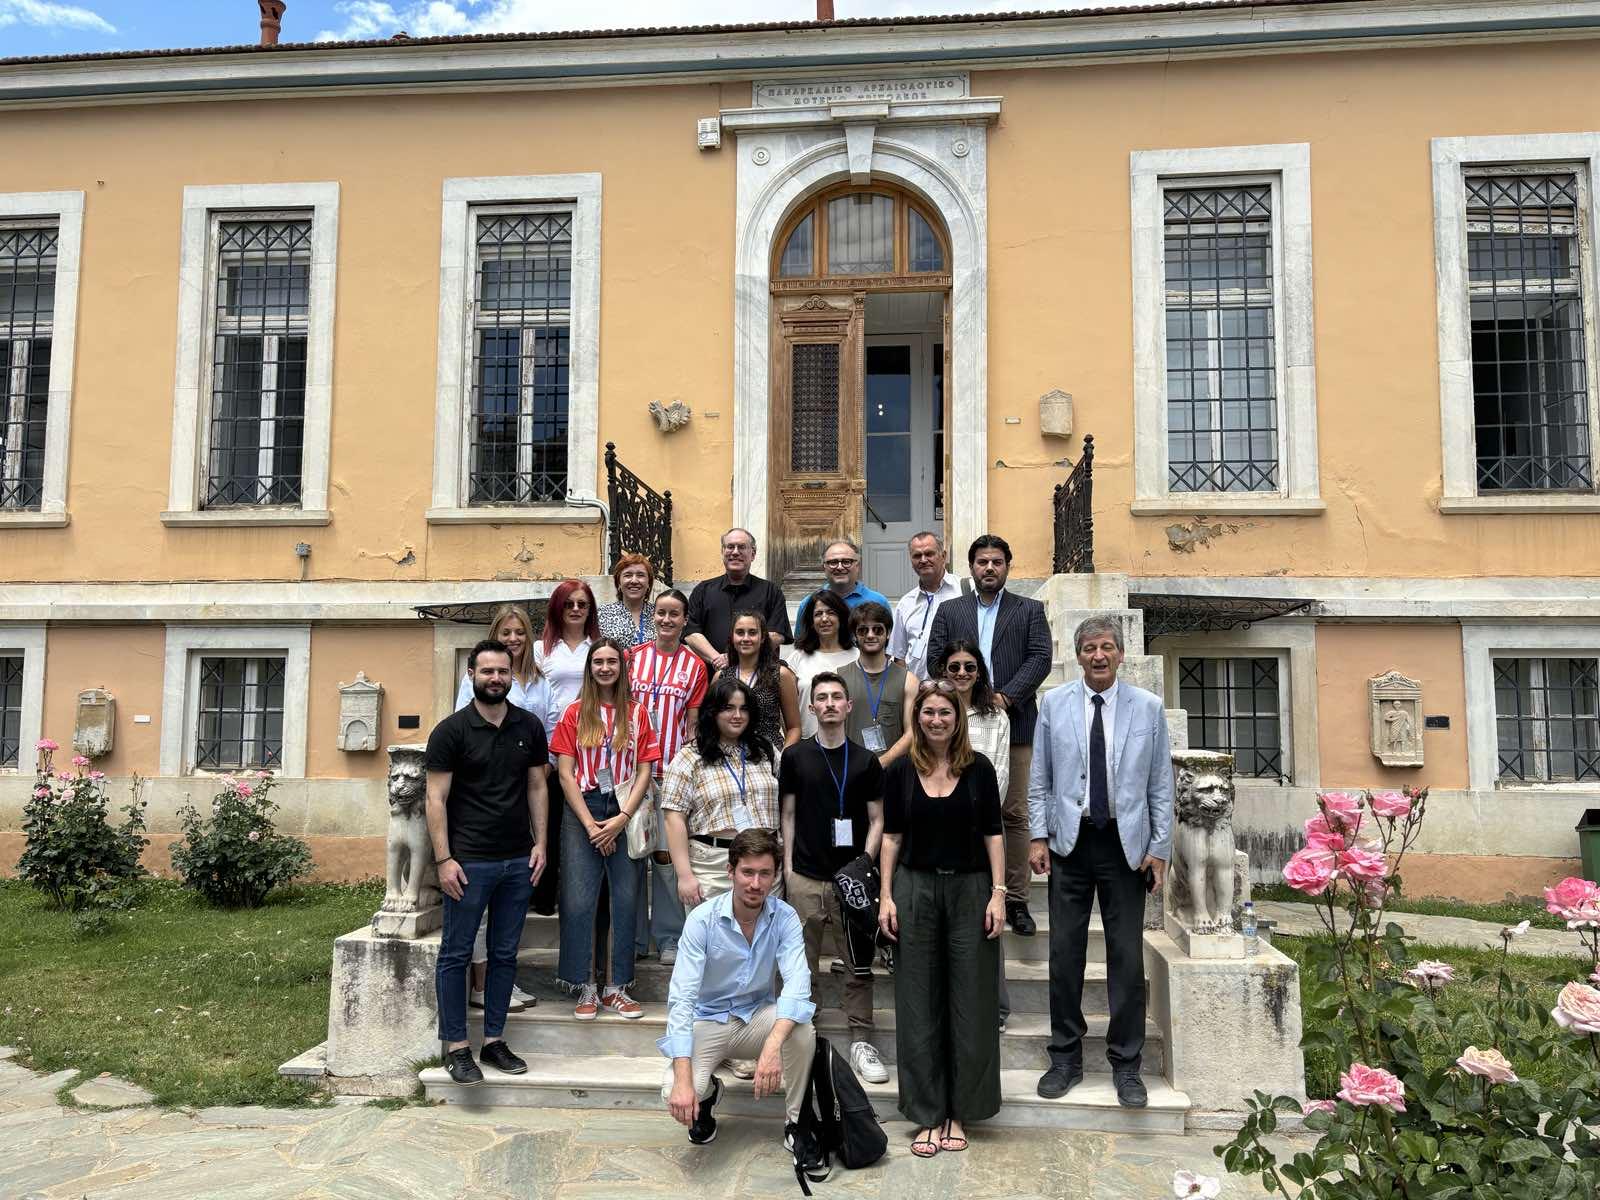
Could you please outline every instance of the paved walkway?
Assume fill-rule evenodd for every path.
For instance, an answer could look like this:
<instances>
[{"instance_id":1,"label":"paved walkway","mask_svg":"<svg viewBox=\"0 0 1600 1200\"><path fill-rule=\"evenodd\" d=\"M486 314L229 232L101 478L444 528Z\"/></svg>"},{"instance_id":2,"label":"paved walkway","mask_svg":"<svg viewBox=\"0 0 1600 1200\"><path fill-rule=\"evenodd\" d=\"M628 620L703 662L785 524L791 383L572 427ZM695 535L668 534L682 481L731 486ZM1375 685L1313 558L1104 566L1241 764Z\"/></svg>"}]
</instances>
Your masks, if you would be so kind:
<instances>
[{"instance_id":1,"label":"paved walkway","mask_svg":"<svg viewBox=\"0 0 1600 1200\"><path fill-rule=\"evenodd\" d=\"M55 1093L75 1076L70 1070L46 1076L0 1060L0 1195L10 1200L201 1200L454 1200L602 1198L728 1200L799 1195L789 1157L777 1143L782 1129L773 1121L729 1118L711 1147L693 1148L666 1114L520 1108L471 1113L452 1107L412 1106L391 1112L368 1105L336 1105L315 1109L215 1108L189 1113L143 1105L100 1111L61 1107ZM872 1169L851 1173L838 1168L817 1196L888 1197L967 1196L1006 1200L1094 1195L1099 1200L1145 1200L1172 1195L1171 1176L1180 1167L1220 1176L1211 1148L1222 1135L1120 1136L1047 1130L999 1130L975 1137L970 1151L919 1162L908 1153L909 1126L889 1123L890 1154ZM1261 1196L1251 1181L1228 1179L1223 1197Z\"/></svg>"},{"instance_id":2,"label":"paved walkway","mask_svg":"<svg viewBox=\"0 0 1600 1200\"><path fill-rule=\"evenodd\" d=\"M1390 915L1390 919L1402 926L1407 934L1423 944L1497 950L1501 949L1501 925L1462 918L1399 912ZM1293 936L1309 936L1325 932L1325 924L1312 904L1264 900L1256 905L1258 916L1276 922L1275 932ZM1512 953L1537 956L1587 956L1577 934L1562 930L1531 928L1512 942Z\"/></svg>"}]
</instances>

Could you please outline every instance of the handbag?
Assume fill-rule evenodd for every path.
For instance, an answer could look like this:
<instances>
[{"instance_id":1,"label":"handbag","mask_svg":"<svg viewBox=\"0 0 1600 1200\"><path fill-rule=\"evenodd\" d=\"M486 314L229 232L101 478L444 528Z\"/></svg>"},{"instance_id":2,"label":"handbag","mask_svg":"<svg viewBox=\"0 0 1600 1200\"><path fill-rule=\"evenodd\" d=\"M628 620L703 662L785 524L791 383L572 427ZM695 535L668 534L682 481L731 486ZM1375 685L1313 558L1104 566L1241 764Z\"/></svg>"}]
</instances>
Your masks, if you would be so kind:
<instances>
[{"instance_id":1,"label":"handbag","mask_svg":"<svg viewBox=\"0 0 1600 1200\"><path fill-rule=\"evenodd\" d=\"M626 847L629 858L636 860L650 857L655 851L657 843L657 824L655 810L654 782L636 811L631 817L626 828Z\"/></svg>"}]
</instances>

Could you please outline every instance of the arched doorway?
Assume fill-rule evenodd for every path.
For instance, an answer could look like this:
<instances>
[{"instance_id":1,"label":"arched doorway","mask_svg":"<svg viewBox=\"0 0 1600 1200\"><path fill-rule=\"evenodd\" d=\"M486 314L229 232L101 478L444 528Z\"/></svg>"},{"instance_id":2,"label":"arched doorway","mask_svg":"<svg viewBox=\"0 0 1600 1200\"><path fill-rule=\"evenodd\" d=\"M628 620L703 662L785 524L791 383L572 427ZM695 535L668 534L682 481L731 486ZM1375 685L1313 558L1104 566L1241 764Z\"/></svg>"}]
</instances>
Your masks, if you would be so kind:
<instances>
[{"instance_id":1,"label":"arched doorway","mask_svg":"<svg viewBox=\"0 0 1600 1200\"><path fill-rule=\"evenodd\" d=\"M948 378L951 251L949 235L933 207L901 187L877 183L826 187L795 204L780 224L772 244L769 275L771 295L769 529L769 570L793 596L821 582L820 553L829 541L845 537L862 547L863 577L870 585L895 598L914 583L904 548L907 538L924 528L943 533L949 460Z\"/></svg>"}]
</instances>

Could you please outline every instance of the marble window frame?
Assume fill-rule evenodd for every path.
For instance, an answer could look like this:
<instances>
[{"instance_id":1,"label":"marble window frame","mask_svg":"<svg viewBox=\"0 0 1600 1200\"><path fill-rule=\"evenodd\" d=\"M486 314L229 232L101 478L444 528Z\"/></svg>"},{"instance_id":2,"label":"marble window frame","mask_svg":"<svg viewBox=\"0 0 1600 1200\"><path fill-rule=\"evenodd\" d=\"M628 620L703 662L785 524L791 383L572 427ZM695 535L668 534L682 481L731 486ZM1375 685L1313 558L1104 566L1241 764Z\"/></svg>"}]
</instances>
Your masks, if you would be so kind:
<instances>
[{"instance_id":1,"label":"marble window frame","mask_svg":"<svg viewBox=\"0 0 1600 1200\"><path fill-rule=\"evenodd\" d=\"M0 653L10 657L20 653L23 659L22 702L18 744L18 760L15 767L0 766L0 777L34 775L36 762L35 744L43 737L45 668L47 644L47 627L43 624L0 625Z\"/></svg>"},{"instance_id":2,"label":"marble window frame","mask_svg":"<svg viewBox=\"0 0 1600 1200\"><path fill-rule=\"evenodd\" d=\"M1283 144L1133 151L1130 155L1134 348L1135 515L1246 513L1261 515L1314 515L1326 511L1319 484L1311 198L1311 154L1309 142ZM1278 374L1280 486L1275 492L1171 492L1168 487L1163 195L1169 185L1232 184L1270 182L1273 188L1274 288Z\"/></svg>"},{"instance_id":3,"label":"marble window frame","mask_svg":"<svg viewBox=\"0 0 1600 1200\"><path fill-rule=\"evenodd\" d=\"M209 777L226 773L201 770L194 765L198 722L200 660L207 656L284 656L284 718L281 778L304 778L306 774L311 626L307 624L261 625L167 625L166 632L159 766L161 776Z\"/></svg>"},{"instance_id":4,"label":"marble window frame","mask_svg":"<svg viewBox=\"0 0 1600 1200\"><path fill-rule=\"evenodd\" d=\"M1577 624L1499 623L1462 621L1462 632L1469 787L1486 792L1575 793L1591 796L1600 792L1600 781L1549 781L1500 780L1498 773L1498 743L1493 670L1496 657L1600 657L1600 622Z\"/></svg>"},{"instance_id":5,"label":"marble window frame","mask_svg":"<svg viewBox=\"0 0 1600 1200\"><path fill-rule=\"evenodd\" d=\"M1472 364L1470 298L1468 285L1465 174L1471 167L1578 164L1587 176L1588 205L1580 214L1580 246L1588 249L1581 266L1588 373L1591 467L1600 474L1600 454L1594 447L1600 432L1600 387L1594 380L1600 365L1600 341L1596 335L1600 286L1600 195L1596 195L1600 162L1600 132L1567 133L1435 138L1431 143L1443 487L1438 510L1445 514L1522 513L1600 513L1600 486L1588 492L1479 494L1476 483L1475 401Z\"/></svg>"},{"instance_id":6,"label":"marble window frame","mask_svg":"<svg viewBox=\"0 0 1600 1200\"><path fill-rule=\"evenodd\" d=\"M446 178L443 183L432 501L425 517L431 524L599 522L599 396L600 275L602 176L597 172L550 175ZM573 213L568 396L568 503L522 506L470 505L467 501L469 439L467 402L470 392L473 284L475 268L474 210L480 206L569 204Z\"/></svg>"}]
</instances>

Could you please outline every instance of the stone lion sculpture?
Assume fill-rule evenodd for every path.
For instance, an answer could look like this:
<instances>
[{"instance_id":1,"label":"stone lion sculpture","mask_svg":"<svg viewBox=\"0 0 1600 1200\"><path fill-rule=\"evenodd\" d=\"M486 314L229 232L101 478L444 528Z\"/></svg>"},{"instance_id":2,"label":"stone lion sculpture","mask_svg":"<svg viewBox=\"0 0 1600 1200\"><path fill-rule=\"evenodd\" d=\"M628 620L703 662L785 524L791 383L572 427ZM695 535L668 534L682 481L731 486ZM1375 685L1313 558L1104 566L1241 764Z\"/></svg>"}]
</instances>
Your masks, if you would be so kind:
<instances>
[{"instance_id":1,"label":"stone lion sculpture","mask_svg":"<svg viewBox=\"0 0 1600 1200\"><path fill-rule=\"evenodd\" d=\"M426 820L425 777L422 747L391 746L388 780L389 823L387 837L386 872L386 892L379 912L411 913L440 903L437 878Z\"/></svg>"},{"instance_id":2,"label":"stone lion sculpture","mask_svg":"<svg viewBox=\"0 0 1600 1200\"><path fill-rule=\"evenodd\" d=\"M1172 914L1184 925L1196 933L1224 933L1232 930L1232 909L1235 886L1235 843L1232 822L1234 800L1232 755L1190 751L1176 756L1176 808L1169 893Z\"/></svg>"}]
</instances>

